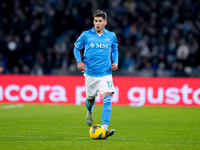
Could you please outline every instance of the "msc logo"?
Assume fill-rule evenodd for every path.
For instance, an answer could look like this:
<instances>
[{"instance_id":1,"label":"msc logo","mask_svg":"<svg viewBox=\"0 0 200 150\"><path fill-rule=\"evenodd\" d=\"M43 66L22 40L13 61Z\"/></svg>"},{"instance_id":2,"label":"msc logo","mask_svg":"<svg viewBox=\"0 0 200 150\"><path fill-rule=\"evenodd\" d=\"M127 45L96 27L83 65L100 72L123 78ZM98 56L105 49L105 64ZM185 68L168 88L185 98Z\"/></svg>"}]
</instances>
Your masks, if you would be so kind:
<instances>
[{"instance_id":1,"label":"msc logo","mask_svg":"<svg viewBox=\"0 0 200 150\"><path fill-rule=\"evenodd\" d=\"M93 47L98 48L107 48L107 50L110 46L110 44L100 43L95 43L97 44L91 43L90 46L91 48L95 48Z\"/></svg>"},{"instance_id":2,"label":"msc logo","mask_svg":"<svg viewBox=\"0 0 200 150\"><path fill-rule=\"evenodd\" d=\"M93 44L92 42L90 45L91 48L94 48L95 46L94 42Z\"/></svg>"}]
</instances>

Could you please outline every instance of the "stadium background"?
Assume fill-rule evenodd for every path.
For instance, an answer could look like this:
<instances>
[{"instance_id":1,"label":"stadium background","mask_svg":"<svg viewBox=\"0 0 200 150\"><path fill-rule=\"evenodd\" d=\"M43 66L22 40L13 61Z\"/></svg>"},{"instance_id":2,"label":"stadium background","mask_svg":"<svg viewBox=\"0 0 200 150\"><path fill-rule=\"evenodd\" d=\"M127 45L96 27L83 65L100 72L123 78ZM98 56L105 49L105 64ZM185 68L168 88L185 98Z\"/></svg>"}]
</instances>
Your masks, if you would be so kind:
<instances>
[{"instance_id":1,"label":"stadium background","mask_svg":"<svg viewBox=\"0 0 200 150\"><path fill-rule=\"evenodd\" d=\"M24 0L1 0L0 5L0 73L2 74L0 88L0 103L51 103L50 98L52 95L56 98L53 103L77 104L77 87L84 87L84 80L81 72L77 70L77 65L73 53L74 43L83 30L87 30L93 27L93 22L92 13L98 8L104 10L108 15L108 22L107 29L115 32L117 36L119 47L119 70L113 72L115 85L118 92L117 96L120 101L115 104L126 105L157 105L175 105L200 106L200 89L199 84L200 70L200 49L199 45L200 41L200 6L198 1L191 0L183 1L166 0L162 1L151 0L104 0L100 1L80 0L32 0L28 1ZM78 105L82 104L82 100L85 99L84 90L79 96ZM55 91L54 86L64 87L65 101L60 94L64 91L58 88ZM133 88L131 97L128 91ZM157 80L155 77L161 77ZM51 75L50 79L47 75ZM58 75L65 75L59 77ZM164 77L171 77L167 79ZM102 102L96 102L101 104Z\"/></svg>"},{"instance_id":2,"label":"stadium background","mask_svg":"<svg viewBox=\"0 0 200 150\"><path fill-rule=\"evenodd\" d=\"M0 149L5 150L59 150L63 149L72 150L97 150L101 149L112 150L183 150L200 150L199 126L200 120L200 64L199 35L200 27L200 7L199 0L80 0L0 0L0 128ZM89 126L86 125L86 110L83 104L85 99L84 78L78 70L73 54L74 43L83 30L91 29L92 25L92 12L98 8L108 13L108 24L106 28L113 31L117 34L119 46L119 70L114 72L113 78L116 91L112 99L112 115L109 127L116 129L116 134L106 140L92 140L88 134ZM101 123L102 103L101 97L97 96L94 108L94 123ZM145 107L131 107L129 106L144 106Z\"/></svg>"},{"instance_id":3,"label":"stadium background","mask_svg":"<svg viewBox=\"0 0 200 150\"><path fill-rule=\"evenodd\" d=\"M199 1L193 0L165 0L161 1L155 0L103 0L99 1L81 0L32 0L28 1L24 0L1 0L0 5L0 67L1 74L34 74L38 75L47 74L59 75L74 74L82 74L77 71L76 62L73 55L73 51L74 43L83 30L87 30L93 27L92 16L93 11L99 8L105 11L108 15L108 24L106 28L115 32L117 36L119 45L119 70L113 73L116 75L145 76L158 76L164 77L169 76L200 77L200 49L199 45L200 41L200 8Z\"/></svg>"}]
</instances>

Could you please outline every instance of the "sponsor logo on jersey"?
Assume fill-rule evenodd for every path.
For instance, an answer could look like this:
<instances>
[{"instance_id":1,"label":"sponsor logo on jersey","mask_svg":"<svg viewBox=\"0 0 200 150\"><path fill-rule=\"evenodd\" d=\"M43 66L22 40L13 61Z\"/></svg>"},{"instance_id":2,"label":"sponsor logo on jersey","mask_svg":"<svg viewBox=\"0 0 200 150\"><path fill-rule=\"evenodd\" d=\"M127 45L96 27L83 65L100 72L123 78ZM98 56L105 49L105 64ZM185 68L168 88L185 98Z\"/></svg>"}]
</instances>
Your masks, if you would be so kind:
<instances>
[{"instance_id":1,"label":"sponsor logo on jersey","mask_svg":"<svg viewBox=\"0 0 200 150\"><path fill-rule=\"evenodd\" d=\"M91 48L94 48L95 46L94 42L93 44L92 42L90 45Z\"/></svg>"},{"instance_id":2,"label":"sponsor logo on jersey","mask_svg":"<svg viewBox=\"0 0 200 150\"><path fill-rule=\"evenodd\" d=\"M103 48L104 50L104 48L108 49L110 46L110 44L100 43L95 43L97 44L91 43L90 46L92 48Z\"/></svg>"}]
</instances>

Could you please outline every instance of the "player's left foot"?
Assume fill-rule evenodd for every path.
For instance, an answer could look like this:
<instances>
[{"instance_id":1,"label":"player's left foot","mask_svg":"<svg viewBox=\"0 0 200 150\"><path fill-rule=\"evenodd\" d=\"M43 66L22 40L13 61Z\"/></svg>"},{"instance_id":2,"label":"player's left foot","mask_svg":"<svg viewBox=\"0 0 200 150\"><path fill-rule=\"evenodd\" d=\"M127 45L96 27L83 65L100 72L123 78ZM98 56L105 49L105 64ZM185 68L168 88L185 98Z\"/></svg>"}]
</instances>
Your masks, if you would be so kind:
<instances>
[{"instance_id":1,"label":"player's left foot","mask_svg":"<svg viewBox=\"0 0 200 150\"><path fill-rule=\"evenodd\" d=\"M114 135L115 131L114 129L108 129L106 130L106 134L104 138L105 139L106 139L110 136Z\"/></svg>"},{"instance_id":2,"label":"player's left foot","mask_svg":"<svg viewBox=\"0 0 200 150\"><path fill-rule=\"evenodd\" d=\"M86 121L89 127L90 126L93 124L93 111L92 110L90 111L87 110L87 114Z\"/></svg>"}]
</instances>

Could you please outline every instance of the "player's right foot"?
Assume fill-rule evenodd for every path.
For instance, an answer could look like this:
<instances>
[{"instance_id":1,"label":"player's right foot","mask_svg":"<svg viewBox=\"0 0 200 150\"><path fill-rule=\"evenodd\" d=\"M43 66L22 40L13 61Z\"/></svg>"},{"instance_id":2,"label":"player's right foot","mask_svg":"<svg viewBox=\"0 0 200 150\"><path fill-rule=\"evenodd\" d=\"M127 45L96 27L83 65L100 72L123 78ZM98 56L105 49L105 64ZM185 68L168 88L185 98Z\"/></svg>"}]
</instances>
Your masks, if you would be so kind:
<instances>
[{"instance_id":1,"label":"player's right foot","mask_svg":"<svg viewBox=\"0 0 200 150\"><path fill-rule=\"evenodd\" d=\"M87 114L86 121L88 125L88 126L92 126L93 122L93 111L92 110L90 111L87 110Z\"/></svg>"},{"instance_id":2,"label":"player's right foot","mask_svg":"<svg viewBox=\"0 0 200 150\"><path fill-rule=\"evenodd\" d=\"M107 129L106 132L104 139L106 139L110 136L114 135L115 131L114 129Z\"/></svg>"}]
</instances>

